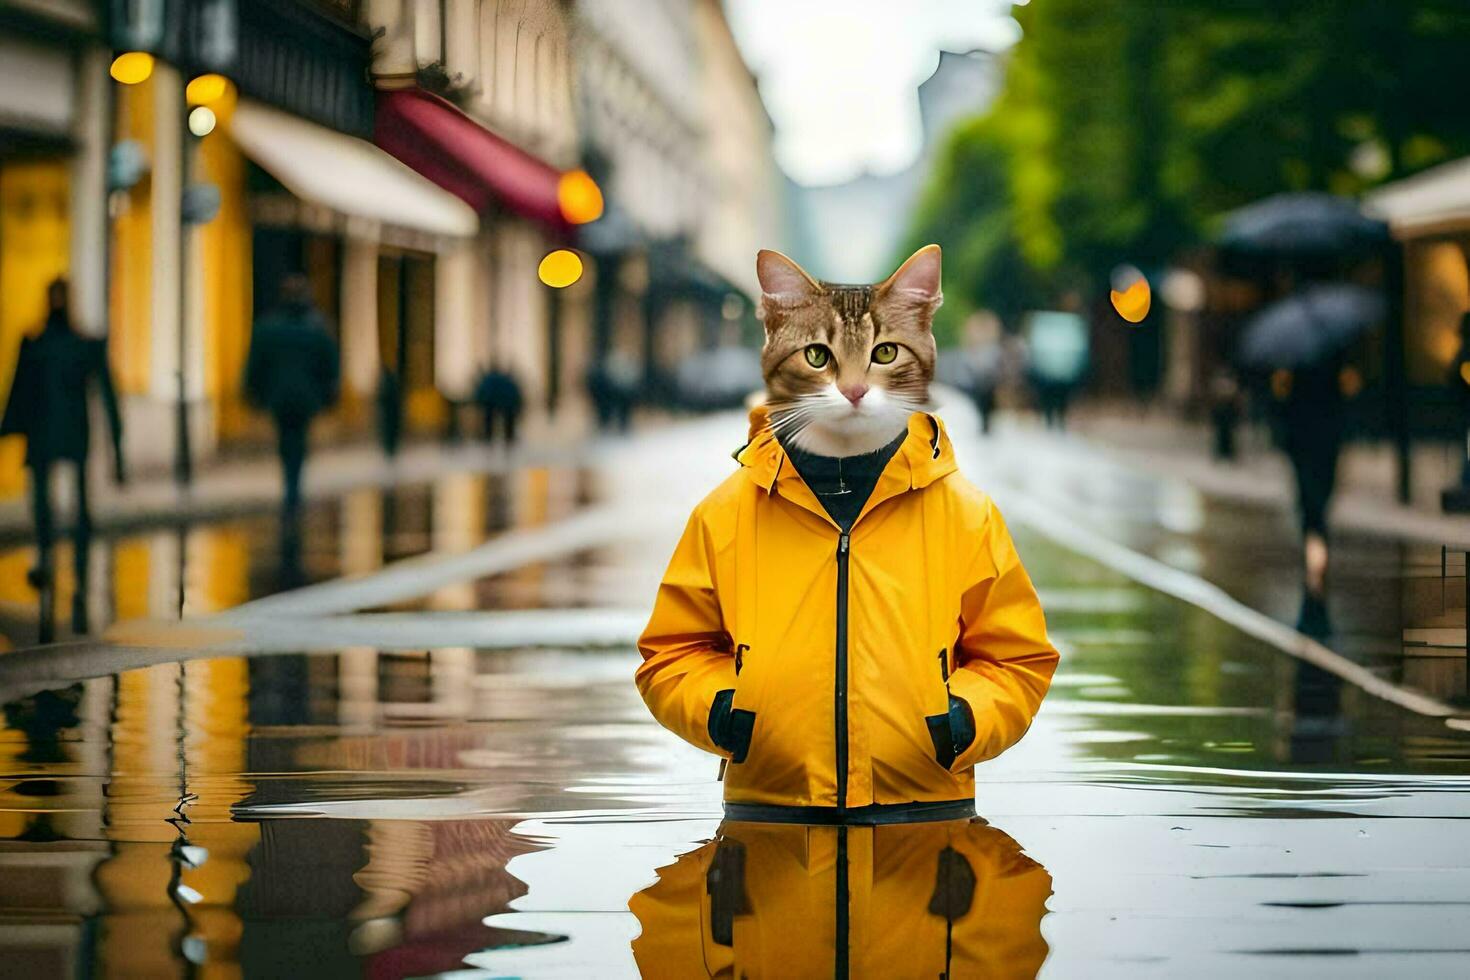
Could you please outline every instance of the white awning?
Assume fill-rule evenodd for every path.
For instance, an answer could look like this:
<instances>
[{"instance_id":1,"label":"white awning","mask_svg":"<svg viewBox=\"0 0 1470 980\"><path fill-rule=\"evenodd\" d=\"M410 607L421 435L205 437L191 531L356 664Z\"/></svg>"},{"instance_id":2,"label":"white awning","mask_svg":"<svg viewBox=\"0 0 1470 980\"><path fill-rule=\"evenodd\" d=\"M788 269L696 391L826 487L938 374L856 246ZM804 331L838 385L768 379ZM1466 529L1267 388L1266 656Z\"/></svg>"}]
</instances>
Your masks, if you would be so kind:
<instances>
[{"instance_id":1,"label":"white awning","mask_svg":"<svg viewBox=\"0 0 1470 980\"><path fill-rule=\"evenodd\" d=\"M1411 237L1470 229L1470 156L1438 166L1408 178L1385 185L1368 195L1364 202L1367 213L1388 223L1396 238Z\"/></svg>"},{"instance_id":2,"label":"white awning","mask_svg":"<svg viewBox=\"0 0 1470 980\"><path fill-rule=\"evenodd\" d=\"M227 132L244 154L274 177L301 202L344 220L346 234L376 239L384 229L398 229L442 239L472 238L478 232L478 218L469 206L369 142L337 132L256 102L242 98L228 117Z\"/></svg>"}]
</instances>

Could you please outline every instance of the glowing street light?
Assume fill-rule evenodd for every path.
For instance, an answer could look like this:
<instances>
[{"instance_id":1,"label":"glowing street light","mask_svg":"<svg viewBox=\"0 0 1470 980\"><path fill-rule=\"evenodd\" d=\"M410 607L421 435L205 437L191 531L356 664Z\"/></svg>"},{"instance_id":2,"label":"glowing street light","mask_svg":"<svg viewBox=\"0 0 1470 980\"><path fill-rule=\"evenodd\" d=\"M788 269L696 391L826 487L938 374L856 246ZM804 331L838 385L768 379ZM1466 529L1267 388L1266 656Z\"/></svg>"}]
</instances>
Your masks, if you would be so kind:
<instances>
[{"instance_id":1,"label":"glowing street light","mask_svg":"<svg viewBox=\"0 0 1470 980\"><path fill-rule=\"evenodd\" d=\"M190 111L187 122L190 133L196 137L202 138L210 134L215 128L217 121L216 115L208 106L199 105Z\"/></svg>"},{"instance_id":2,"label":"glowing street light","mask_svg":"<svg viewBox=\"0 0 1470 980\"><path fill-rule=\"evenodd\" d=\"M1110 300L1117 313L1127 322L1135 324L1139 323L1147 317L1151 306L1151 289L1147 280L1141 271L1130 265L1120 265L1112 272L1111 281Z\"/></svg>"},{"instance_id":3,"label":"glowing street light","mask_svg":"<svg viewBox=\"0 0 1470 980\"><path fill-rule=\"evenodd\" d=\"M215 73L207 73L193 78L186 87L186 98L189 104L203 106L211 105L223 99L230 90L230 82L225 76Z\"/></svg>"},{"instance_id":4,"label":"glowing street light","mask_svg":"<svg viewBox=\"0 0 1470 980\"><path fill-rule=\"evenodd\" d=\"M141 51L130 51L118 55L113 61L110 67L110 76L120 84L129 85L141 84L151 76L155 60L152 54Z\"/></svg>"},{"instance_id":5,"label":"glowing street light","mask_svg":"<svg viewBox=\"0 0 1470 980\"><path fill-rule=\"evenodd\" d=\"M583 264L576 252L565 249L557 249L547 254L542 260L538 268L538 276L545 285L559 289L572 285L581 278L583 271Z\"/></svg>"},{"instance_id":6,"label":"glowing street light","mask_svg":"<svg viewBox=\"0 0 1470 980\"><path fill-rule=\"evenodd\" d=\"M604 204L602 192L593 178L584 170L577 169L563 173L558 182L557 194L559 208L566 221L572 224L585 224L596 220L603 214Z\"/></svg>"}]
</instances>

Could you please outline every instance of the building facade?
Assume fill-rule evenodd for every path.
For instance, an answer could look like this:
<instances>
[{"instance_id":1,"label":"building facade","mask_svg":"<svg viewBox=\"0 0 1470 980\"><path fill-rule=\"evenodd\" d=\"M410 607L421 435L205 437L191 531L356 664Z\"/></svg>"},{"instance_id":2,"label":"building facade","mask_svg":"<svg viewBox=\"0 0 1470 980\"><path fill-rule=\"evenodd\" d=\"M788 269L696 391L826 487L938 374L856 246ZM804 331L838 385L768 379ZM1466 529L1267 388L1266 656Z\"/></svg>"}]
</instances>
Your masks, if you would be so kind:
<instances>
[{"instance_id":1,"label":"building facade","mask_svg":"<svg viewBox=\"0 0 1470 980\"><path fill-rule=\"evenodd\" d=\"M753 321L754 253L760 247L783 248L784 182L773 160L771 124L752 76L733 39L721 5L713 0L584 0L575 5L579 99L585 143L608 194L607 228L589 228L588 250L595 255L594 351L638 368L644 392L653 399L667 394L675 368L697 350L732 341L743 332L749 342L760 334Z\"/></svg>"},{"instance_id":2,"label":"building facade","mask_svg":"<svg viewBox=\"0 0 1470 980\"><path fill-rule=\"evenodd\" d=\"M572 241L572 229L560 201L560 177L579 168L580 152L575 106L569 5L551 0L371 0L364 12L376 33L373 73L379 92L378 142L412 166L468 203L478 213L482 228L476 239L445 257L435 296L440 305L434 376L440 392L452 399L469 398L479 377L491 369L514 376L523 390L533 429L574 430L584 419L579 397L588 354L585 284L556 294L538 280L538 265L548 252Z\"/></svg>"},{"instance_id":3,"label":"building facade","mask_svg":"<svg viewBox=\"0 0 1470 980\"><path fill-rule=\"evenodd\" d=\"M586 425L586 379L613 348L657 374L751 321L753 252L780 242L782 180L772 160L770 122L716 0L184 0L114 5L97 0L0 0L0 388L8 385L20 337L41 326L45 284L68 274L80 327L107 337L125 416L125 449L133 472L167 469L185 442L192 458L260 448L270 437L267 421L243 402L241 381L253 320L273 306L283 276L305 272L342 350L342 401L314 430L319 441L367 438L385 375L394 375L408 429L437 434L452 426L488 370L513 374L522 388L532 431L570 435ZM585 166L602 183L608 210L602 219L578 228L567 216L562 178ZM579 249L589 273L568 289L552 290L537 278L543 256L561 246ZM0 442L0 495L24 490L19 440ZM116 54L139 50L146 69L108 75ZM227 80L210 94L188 85L213 71ZM190 132L191 113L209 109L215 128ZM202 189L215 195L212 214L191 215Z\"/></svg>"},{"instance_id":4,"label":"building facade","mask_svg":"<svg viewBox=\"0 0 1470 980\"><path fill-rule=\"evenodd\" d=\"M31 0L25 3L0 2L0 393L8 392L21 338L40 329L45 313L45 288L52 279L66 274L71 282L73 313L80 328L97 336L106 330L107 253L96 246L105 240L108 127L108 53L101 35L102 22L96 6L86 0ZM0 496L15 496L24 491L23 449L18 440L0 441Z\"/></svg>"}]
</instances>

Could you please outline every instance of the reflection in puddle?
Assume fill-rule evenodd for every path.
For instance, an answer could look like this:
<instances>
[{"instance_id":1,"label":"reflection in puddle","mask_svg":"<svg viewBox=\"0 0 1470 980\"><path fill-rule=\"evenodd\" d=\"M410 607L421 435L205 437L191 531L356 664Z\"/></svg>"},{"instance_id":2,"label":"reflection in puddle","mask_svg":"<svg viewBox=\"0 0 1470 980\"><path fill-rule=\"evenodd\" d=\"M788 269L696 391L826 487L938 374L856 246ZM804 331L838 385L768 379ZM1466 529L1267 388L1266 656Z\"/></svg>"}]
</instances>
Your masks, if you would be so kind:
<instances>
[{"instance_id":1,"label":"reflection in puddle","mask_svg":"<svg viewBox=\"0 0 1470 980\"><path fill-rule=\"evenodd\" d=\"M40 620L56 622L58 636L100 632L115 622L142 619L168 620L212 614L270 594L342 576L372 573L387 564L434 550L447 553L469 550L495 534L559 519L594 500L598 489L590 469L527 467L511 473L453 473L428 484L363 488L308 505L296 526L284 526L274 512L242 515L114 535L95 535L84 550L85 561L76 562L71 539L57 542L53 588L43 597L26 577L35 560L31 547L13 547L0 552L0 648L30 645L41 640ZM469 585L449 588L433 608L471 608L477 596Z\"/></svg>"},{"instance_id":2,"label":"reflection in puddle","mask_svg":"<svg viewBox=\"0 0 1470 980\"><path fill-rule=\"evenodd\" d=\"M536 849L534 844L511 833L512 821L483 819L459 821L277 821L261 824L260 839L250 858L257 872L239 891L238 912L244 927L240 965L247 976L294 976L309 964L314 976L419 977L459 968L467 955L483 949L555 942L562 936L486 927L483 918L506 909L527 887L505 869L509 859Z\"/></svg>"},{"instance_id":3,"label":"reflection in puddle","mask_svg":"<svg viewBox=\"0 0 1470 980\"><path fill-rule=\"evenodd\" d=\"M976 820L870 827L820 827L726 822L712 841L658 871L658 881L634 897L629 904L643 931L632 947L641 975L656 980L702 977L957 977L1034 978L1048 952L1039 926L1052 890L1051 876L1003 832Z\"/></svg>"},{"instance_id":4,"label":"reflection in puddle","mask_svg":"<svg viewBox=\"0 0 1470 980\"><path fill-rule=\"evenodd\" d=\"M453 969L477 949L552 942L556 935L486 927L483 918L506 909L527 887L506 870L506 862L539 846L513 831L515 820L480 816L458 820L241 820L235 810L271 783L273 764L299 769L317 761L311 752L272 755L269 720L310 712L310 699L287 696L312 690L307 676L266 676L258 685L249 661L234 658L158 666L17 699L5 705L0 761L5 776L0 785L0 959L21 975L182 976L195 966L228 966L254 976L297 976L306 964L314 976L407 976ZM454 767L451 757L398 757L397 766Z\"/></svg>"},{"instance_id":5,"label":"reflection in puddle","mask_svg":"<svg viewBox=\"0 0 1470 980\"><path fill-rule=\"evenodd\" d=\"M333 652L192 660L0 696L0 961L27 975L420 976L477 965L493 976L626 976L640 964L653 976L834 974L841 950L851 976L941 976L1029 974L1042 959L1056 976L1132 975L1146 961L1168 976L1274 971L1239 962L1237 950L1339 950L1345 937L1377 956L1363 975L1425 975L1415 950L1462 948L1465 871L1455 865L1470 751L1440 720L1410 715L1318 674L1187 606L1018 533L1028 567L1054 604L1049 624L1065 654L1056 689L1025 741L978 772L979 807L992 822L847 829L725 825L714 841L719 793L711 759L655 726L632 685L632 648L476 650L465 647L385 654L369 646ZM383 560L378 551L308 527L304 558L357 568ZM625 567L633 580L651 563L606 549L574 558L573 589L597 593L603 569ZM526 599L556 594L567 569L542 570ZM1294 954L1303 971L1321 973L1322 962Z\"/></svg>"}]
</instances>

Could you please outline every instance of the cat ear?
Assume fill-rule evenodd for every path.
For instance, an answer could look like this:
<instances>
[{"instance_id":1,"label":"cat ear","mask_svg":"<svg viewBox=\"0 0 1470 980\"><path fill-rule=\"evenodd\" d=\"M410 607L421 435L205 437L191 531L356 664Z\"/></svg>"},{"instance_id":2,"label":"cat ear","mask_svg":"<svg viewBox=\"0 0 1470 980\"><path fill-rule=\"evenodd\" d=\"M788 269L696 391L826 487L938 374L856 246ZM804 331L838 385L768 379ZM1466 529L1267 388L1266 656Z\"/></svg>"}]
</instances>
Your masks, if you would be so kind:
<instances>
[{"instance_id":1,"label":"cat ear","mask_svg":"<svg viewBox=\"0 0 1470 980\"><path fill-rule=\"evenodd\" d=\"M797 263L779 252L763 249L758 252L756 263L757 276L763 293L759 312L762 317L768 309L797 305L818 295L820 287Z\"/></svg>"},{"instance_id":2,"label":"cat ear","mask_svg":"<svg viewBox=\"0 0 1470 980\"><path fill-rule=\"evenodd\" d=\"M930 307L931 311L939 306L942 301L941 280L941 248L936 244L930 244L918 250L908 259L885 281L878 288L881 293L897 293Z\"/></svg>"}]
</instances>

